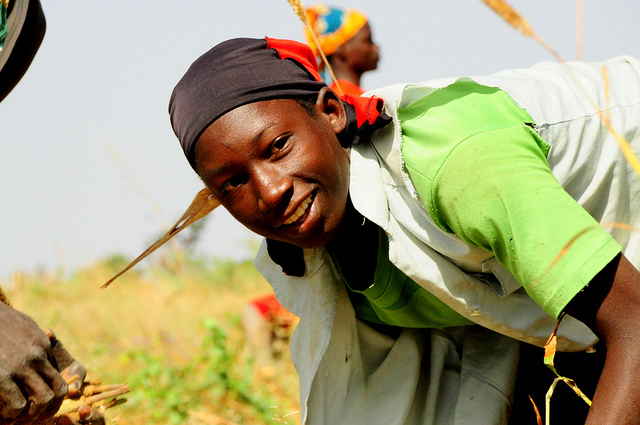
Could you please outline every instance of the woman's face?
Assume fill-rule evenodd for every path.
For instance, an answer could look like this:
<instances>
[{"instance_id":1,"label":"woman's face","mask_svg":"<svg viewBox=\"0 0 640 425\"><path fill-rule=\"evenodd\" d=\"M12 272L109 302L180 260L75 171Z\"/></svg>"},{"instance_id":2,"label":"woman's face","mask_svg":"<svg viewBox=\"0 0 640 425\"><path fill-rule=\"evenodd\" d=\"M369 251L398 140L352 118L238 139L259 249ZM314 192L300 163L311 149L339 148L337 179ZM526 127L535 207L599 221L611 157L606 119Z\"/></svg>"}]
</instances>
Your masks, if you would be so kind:
<instances>
[{"instance_id":1,"label":"woman's face","mask_svg":"<svg viewBox=\"0 0 640 425\"><path fill-rule=\"evenodd\" d=\"M210 125L198 140L195 148L196 170L211 191L234 217L252 231L268 238L284 241L302 247L316 247L324 245L337 234L344 214L347 201L349 181L349 152L340 145L336 136L347 125L343 104L324 88L314 108L314 117L294 99L281 99L262 101L241 106L227 113Z\"/></svg>"},{"instance_id":2,"label":"woman's face","mask_svg":"<svg viewBox=\"0 0 640 425\"><path fill-rule=\"evenodd\" d=\"M341 46L343 56L354 69L362 73L377 69L377 65L380 57L378 45L373 42L372 33L369 23L365 23L363 27L349 40Z\"/></svg>"}]
</instances>

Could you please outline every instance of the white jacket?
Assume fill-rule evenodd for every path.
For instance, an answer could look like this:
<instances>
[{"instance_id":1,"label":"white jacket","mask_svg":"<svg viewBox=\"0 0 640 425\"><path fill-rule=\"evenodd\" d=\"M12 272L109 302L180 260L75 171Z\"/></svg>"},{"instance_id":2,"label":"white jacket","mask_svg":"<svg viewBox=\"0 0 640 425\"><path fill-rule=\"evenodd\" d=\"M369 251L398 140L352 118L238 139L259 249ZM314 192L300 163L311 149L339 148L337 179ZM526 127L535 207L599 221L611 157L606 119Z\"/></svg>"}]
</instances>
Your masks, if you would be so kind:
<instances>
[{"instance_id":1,"label":"white jacket","mask_svg":"<svg viewBox=\"0 0 640 425\"><path fill-rule=\"evenodd\" d=\"M456 79L444 79L416 85L396 85L369 93L385 99L385 110L395 121L374 133L371 142L352 148L350 194L356 210L388 232L390 259L397 267L460 314L482 326L428 330L400 329L398 335L388 336L357 320L344 286L325 248L305 249L306 276L287 277L269 257L263 245L254 263L270 283L283 306L301 318L290 347L299 375L304 424L506 424L518 358L518 340L543 346L556 322L531 300L507 270L500 266L490 254L440 230L429 217L404 170L400 150L402 140L395 111L435 90L453 83ZM531 69L507 71L488 77L471 78L478 83L503 89L532 116L543 139L552 146L547 158L554 174L567 191L600 222L621 222L640 227L639 180L622 155L613 136L602 125L592 101L609 111L613 126L633 143L640 135L640 66L636 60L624 57L606 63L610 85L608 98L602 82L601 64L572 63L569 68L553 63L542 63ZM559 349L573 351L584 350L598 341L585 325L567 316L559 329ZM607 227L634 265L638 266L638 234ZM502 284L493 288L465 273L473 271L493 272Z\"/></svg>"}]
</instances>

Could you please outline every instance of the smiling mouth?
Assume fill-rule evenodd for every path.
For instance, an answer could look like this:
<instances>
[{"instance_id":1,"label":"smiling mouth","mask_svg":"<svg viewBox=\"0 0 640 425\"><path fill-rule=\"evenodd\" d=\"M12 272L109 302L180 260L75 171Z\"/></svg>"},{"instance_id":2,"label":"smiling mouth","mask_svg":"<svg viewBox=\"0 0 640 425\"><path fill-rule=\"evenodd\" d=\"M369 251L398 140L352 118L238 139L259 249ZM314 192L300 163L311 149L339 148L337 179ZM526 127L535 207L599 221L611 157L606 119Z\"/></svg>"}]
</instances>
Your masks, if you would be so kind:
<instances>
[{"instance_id":1,"label":"smiling mouth","mask_svg":"<svg viewBox=\"0 0 640 425\"><path fill-rule=\"evenodd\" d=\"M312 201L315 193L312 193L301 203L293 214L288 218L284 221L283 226L286 226L295 223L300 217L304 216L308 209L308 208Z\"/></svg>"}]
</instances>

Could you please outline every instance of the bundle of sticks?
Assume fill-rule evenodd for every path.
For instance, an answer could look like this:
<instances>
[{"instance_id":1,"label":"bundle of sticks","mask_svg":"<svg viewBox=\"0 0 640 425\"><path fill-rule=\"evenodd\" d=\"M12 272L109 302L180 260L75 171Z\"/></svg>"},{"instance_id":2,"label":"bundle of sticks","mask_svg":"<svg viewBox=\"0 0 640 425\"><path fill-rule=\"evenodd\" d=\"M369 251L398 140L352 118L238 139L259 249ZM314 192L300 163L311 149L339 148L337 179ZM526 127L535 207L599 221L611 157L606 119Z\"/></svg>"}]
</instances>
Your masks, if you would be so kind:
<instances>
[{"instance_id":1,"label":"bundle of sticks","mask_svg":"<svg viewBox=\"0 0 640 425\"><path fill-rule=\"evenodd\" d=\"M69 425L77 423L99 424L104 423L103 413L106 409L125 403L126 399L117 397L130 391L128 385L124 384L118 384L102 385L97 381L84 381L82 385L81 389L78 395L71 397L67 396L64 400L58 412L51 418L45 421L43 425Z\"/></svg>"}]
</instances>

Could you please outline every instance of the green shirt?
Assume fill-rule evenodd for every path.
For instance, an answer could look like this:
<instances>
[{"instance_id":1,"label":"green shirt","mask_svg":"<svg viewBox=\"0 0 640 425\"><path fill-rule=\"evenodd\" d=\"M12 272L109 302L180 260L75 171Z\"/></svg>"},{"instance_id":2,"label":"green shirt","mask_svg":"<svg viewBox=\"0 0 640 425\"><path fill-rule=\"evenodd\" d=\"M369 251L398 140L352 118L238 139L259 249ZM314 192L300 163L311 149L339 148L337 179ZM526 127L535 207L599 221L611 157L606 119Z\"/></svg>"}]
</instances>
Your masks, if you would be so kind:
<instances>
[{"instance_id":1,"label":"green shirt","mask_svg":"<svg viewBox=\"0 0 640 425\"><path fill-rule=\"evenodd\" d=\"M417 284L391 263L388 252L389 243L386 233L378 227L379 236L377 262L373 284L368 288L362 291L350 289L349 283L345 280L349 294L351 300L358 318L374 323L411 328L437 328L469 325L473 323L456 312L425 289Z\"/></svg>"},{"instance_id":2,"label":"green shirt","mask_svg":"<svg viewBox=\"0 0 640 425\"><path fill-rule=\"evenodd\" d=\"M397 110L403 134L402 154L412 182L434 222L445 231L454 233L466 242L494 253L496 259L512 273L527 292L550 315L557 317L571 299L587 285L620 251L620 247L581 206L568 195L554 177L546 160L549 147L534 130L534 122L526 111L516 105L504 91L468 81L459 81L452 85L435 91L405 108Z\"/></svg>"}]
</instances>

